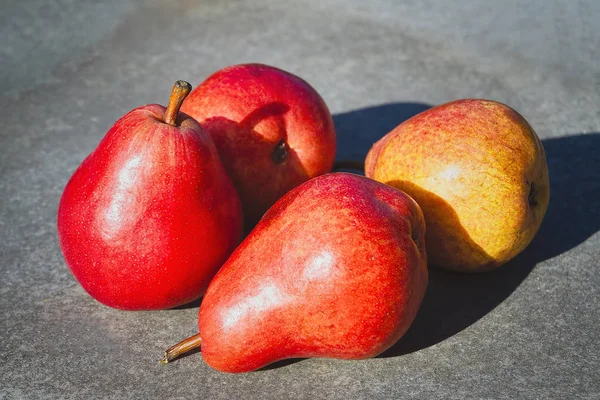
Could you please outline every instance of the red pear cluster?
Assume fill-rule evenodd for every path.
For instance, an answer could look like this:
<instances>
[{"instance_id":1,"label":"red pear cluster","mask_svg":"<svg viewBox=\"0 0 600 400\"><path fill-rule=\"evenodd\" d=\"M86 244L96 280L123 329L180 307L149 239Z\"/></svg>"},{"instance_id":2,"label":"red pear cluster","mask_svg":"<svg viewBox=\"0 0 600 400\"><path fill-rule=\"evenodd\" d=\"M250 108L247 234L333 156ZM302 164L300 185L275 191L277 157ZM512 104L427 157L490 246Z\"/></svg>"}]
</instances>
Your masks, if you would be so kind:
<instances>
[{"instance_id":1,"label":"red pear cluster","mask_svg":"<svg viewBox=\"0 0 600 400\"><path fill-rule=\"evenodd\" d=\"M462 100L431 109L403 123L375 144L366 160L365 176L332 171L337 140L332 117L323 99L306 81L288 72L261 63L230 66L214 73L192 91L190 83L176 81L167 107L155 104L135 108L117 121L69 179L60 201L57 221L59 241L67 266L81 285L96 301L121 310L158 310L176 307L203 297L199 311L199 333L166 350L164 364L199 346L205 362L216 370L233 373L254 371L282 359L324 357L354 360L376 357L402 338L417 315L428 284L428 257L441 267L472 272L497 267L523 250L536 233L548 203L548 177L542 144L526 121L511 109L499 103L480 100ZM507 227L476 210L497 208ZM461 199L471 201L470 207L462 207ZM496 189L484 191L485 183Z\"/></svg>"}]
</instances>

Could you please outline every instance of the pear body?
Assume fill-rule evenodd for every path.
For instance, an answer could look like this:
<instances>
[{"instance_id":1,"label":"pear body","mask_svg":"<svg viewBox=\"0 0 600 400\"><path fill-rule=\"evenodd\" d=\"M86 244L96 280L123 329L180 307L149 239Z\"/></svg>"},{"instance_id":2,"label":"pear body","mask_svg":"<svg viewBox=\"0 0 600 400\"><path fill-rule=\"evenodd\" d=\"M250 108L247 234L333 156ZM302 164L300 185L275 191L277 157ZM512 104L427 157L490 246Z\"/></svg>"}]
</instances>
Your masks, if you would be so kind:
<instances>
[{"instance_id":1,"label":"pear body","mask_svg":"<svg viewBox=\"0 0 600 400\"><path fill-rule=\"evenodd\" d=\"M232 255L210 284L199 310L199 330L202 337L202 355L208 364L218 370L228 372L245 372L255 370L278 360L290 358L327 357L346 359L362 359L376 356L394 344L406 331L414 319L426 289L428 278L424 239L425 225L420 208L410 197L400 191L367 178L347 173L331 173L312 179L289 192L272 207Z\"/></svg>"},{"instance_id":2,"label":"pear body","mask_svg":"<svg viewBox=\"0 0 600 400\"><path fill-rule=\"evenodd\" d=\"M276 200L293 188L313 177L330 172L335 157L336 145L335 129L331 115L324 101L314 88L301 78L283 70L263 64L241 64L227 67L214 73L194 89L182 105L182 110L196 119L207 130L214 140L225 167L240 196L248 227L253 226Z\"/></svg>"},{"instance_id":3,"label":"pear body","mask_svg":"<svg viewBox=\"0 0 600 400\"><path fill-rule=\"evenodd\" d=\"M499 102L476 99L456 100L430 109L402 123L374 145L366 157L365 170L367 176L405 191L420 204L427 222L427 244L429 260L433 264L450 270L468 272L480 272L498 267L517 255L529 244L539 229L549 203L549 178L544 148L536 133L523 117L511 108Z\"/></svg>"},{"instance_id":4,"label":"pear body","mask_svg":"<svg viewBox=\"0 0 600 400\"><path fill-rule=\"evenodd\" d=\"M243 220L240 201L220 161L215 147L210 137L195 120L180 112L176 127L162 121L165 108L159 105L148 105L133 110L116 122L96 148L79 166L65 187L58 209L58 231L60 245L69 268L84 289L98 301L111 307L130 310L166 309L187 303L201 297L211 279L240 240Z\"/></svg>"}]
</instances>

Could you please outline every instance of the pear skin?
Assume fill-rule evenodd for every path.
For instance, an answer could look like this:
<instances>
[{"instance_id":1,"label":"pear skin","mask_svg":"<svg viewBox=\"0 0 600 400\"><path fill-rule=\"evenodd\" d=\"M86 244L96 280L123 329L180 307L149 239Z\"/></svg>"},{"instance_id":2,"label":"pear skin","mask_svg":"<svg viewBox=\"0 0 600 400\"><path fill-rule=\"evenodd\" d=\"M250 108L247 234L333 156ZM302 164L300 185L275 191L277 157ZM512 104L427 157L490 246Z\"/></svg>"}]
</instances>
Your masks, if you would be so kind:
<instances>
[{"instance_id":1,"label":"pear skin","mask_svg":"<svg viewBox=\"0 0 600 400\"><path fill-rule=\"evenodd\" d=\"M93 298L110 307L128 310L151 310L171 308L188 303L202 296L212 278L239 242L243 228L243 218L240 200L222 165L212 139L193 118L179 112L179 105L191 88L187 82L177 81L167 109L157 103L133 109L114 124L96 148L75 171L64 189L58 209L57 226L60 245L67 265L80 284Z\"/></svg>"},{"instance_id":2,"label":"pear skin","mask_svg":"<svg viewBox=\"0 0 600 400\"><path fill-rule=\"evenodd\" d=\"M331 171L336 152L336 135L332 117L325 102L315 89L298 76L269 65L252 63L228 66L215 72L193 90L182 106L182 111L193 117L204 127L214 140L223 163L241 199L247 227L253 227L266 211L282 196L290 190L311 178Z\"/></svg>"},{"instance_id":3,"label":"pear skin","mask_svg":"<svg viewBox=\"0 0 600 400\"><path fill-rule=\"evenodd\" d=\"M424 295L428 280L424 219L417 203L403 192L361 176L344 173L332 173L315 178L290 191L270 209L228 260L210 284L199 310L199 329L202 340L202 356L211 367L224 372L245 372L255 370L279 360L291 358L328 357L343 359L362 359L376 356L398 341L414 320Z\"/></svg>"},{"instance_id":4,"label":"pear skin","mask_svg":"<svg viewBox=\"0 0 600 400\"><path fill-rule=\"evenodd\" d=\"M466 99L452 102L427 110L402 123L375 144L367 155L364 169L367 176L405 191L418 202L422 209L427 223L426 242L430 263L453 271L475 272L488 270L502 265L525 249L538 231L549 203L549 175L543 145L529 123L517 112L504 104L488 100Z\"/></svg>"}]
</instances>

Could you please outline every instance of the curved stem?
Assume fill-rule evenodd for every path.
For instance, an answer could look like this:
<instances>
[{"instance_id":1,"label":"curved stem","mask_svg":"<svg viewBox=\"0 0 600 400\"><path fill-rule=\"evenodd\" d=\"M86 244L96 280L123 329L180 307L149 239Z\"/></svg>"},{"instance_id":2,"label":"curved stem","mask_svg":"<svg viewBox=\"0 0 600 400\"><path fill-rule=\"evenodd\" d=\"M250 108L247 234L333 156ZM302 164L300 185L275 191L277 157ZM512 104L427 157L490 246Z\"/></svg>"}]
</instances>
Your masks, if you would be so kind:
<instances>
[{"instance_id":1,"label":"curved stem","mask_svg":"<svg viewBox=\"0 0 600 400\"><path fill-rule=\"evenodd\" d=\"M159 362L162 364L166 364L173 360L190 351L201 346L202 340L200 334L196 334L176 344L165 351L163 359Z\"/></svg>"},{"instance_id":2,"label":"curved stem","mask_svg":"<svg viewBox=\"0 0 600 400\"><path fill-rule=\"evenodd\" d=\"M188 82L180 80L174 84L167 108L164 115L164 122L171 125L176 126L176 120L181 106L184 100L192 90L192 86Z\"/></svg>"},{"instance_id":3,"label":"curved stem","mask_svg":"<svg viewBox=\"0 0 600 400\"><path fill-rule=\"evenodd\" d=\"M365 167L365 166L364 162L360 161L352 160L339 160L335 161L333 166L332 171L338 171L342 169L350 169L359 171L364 173Z\"/></svg>"}]
</instances>

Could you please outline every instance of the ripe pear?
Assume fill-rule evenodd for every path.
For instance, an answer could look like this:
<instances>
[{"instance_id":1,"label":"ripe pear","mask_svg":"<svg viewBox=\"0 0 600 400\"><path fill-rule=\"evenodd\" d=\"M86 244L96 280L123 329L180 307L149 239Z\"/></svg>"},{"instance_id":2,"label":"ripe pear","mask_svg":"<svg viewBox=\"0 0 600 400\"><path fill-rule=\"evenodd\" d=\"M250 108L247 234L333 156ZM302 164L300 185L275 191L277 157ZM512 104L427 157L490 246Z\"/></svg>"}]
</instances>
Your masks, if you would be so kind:
<instances>
[{"instance_id":1,"label":"ripe pear","mask_svg":"<svg viewBox=\"0 0 600 400\"><path fill-rule=\"evenodd\" d=\"M422 208L428 227L426 238L429 259L432 264L454 271L475 272L487 270L500 266L520 253L531 241L540 227L549 202L549 175L543 145L529 123L513 109L499 102L476 99L456 100L428 110L402 123L375 144L367 155L364 169L367 176L402 190L412 196Z\"/></svg>"},{"instance_id":2,"label":"ripe pear","mask_svg":"<svg viewBox=\"0 0 600 400\"><path fill-rule=\"evenodd\" d=\"M191 348L201 345L203 358L211 367L224 372L246 372L258 369L276 361L289 358L329 357L343 359L362 359L376 356L390 347L406 332L416 315L425 292L428 280L427 261L424 239L425 225L421 210L414 200L401 191L364 177L346 173L332 173L312 179L289 192L270 209L228 260L210 284L199 310L199 334L169 349L163 359L165 363Z\"/></svg>"},{"instance_id":3,"label":"ripe pear","mask_svg":"<svg viewBox=\"0 0 600 400\"><path fill-rule=\"evenodd\" d=\"M116 122L92 153L82 162L66 185L59 204L57 224L60 244L68 267L82 286L93 298L110 307L129 310L167 309L187 303L200 297L219 268L240 241L243 221L240 200L221 163L212 139L195 120L179 111L180 104L191 89L190 83L179 81L174 86L168 108L155 104L147 105L134 109Z\"/></svg>"},{"instance_id":4,"label":"ripe pear","mask_svg":"<svg viewBox=\"0 0 600 400\"><path fill-rule=\"evenodd\" d=\"M214 73L193 90L182 106L183 111L196 119L207 130L214 140L224 165L241 198L247 227L252 227L275 201L293 188L313 177L330 172L335 157L336 145L335 129L331 115L324 101L314 88L298 76L271 66L260 64L241 64L226 67Z\"/></svg>"}]
</instances>

